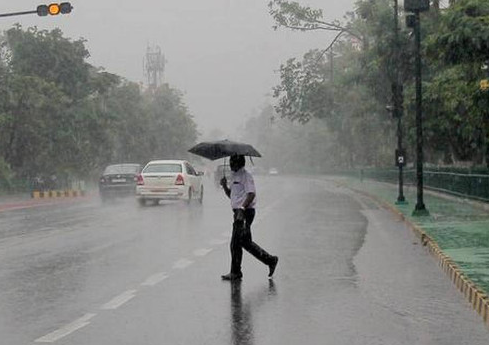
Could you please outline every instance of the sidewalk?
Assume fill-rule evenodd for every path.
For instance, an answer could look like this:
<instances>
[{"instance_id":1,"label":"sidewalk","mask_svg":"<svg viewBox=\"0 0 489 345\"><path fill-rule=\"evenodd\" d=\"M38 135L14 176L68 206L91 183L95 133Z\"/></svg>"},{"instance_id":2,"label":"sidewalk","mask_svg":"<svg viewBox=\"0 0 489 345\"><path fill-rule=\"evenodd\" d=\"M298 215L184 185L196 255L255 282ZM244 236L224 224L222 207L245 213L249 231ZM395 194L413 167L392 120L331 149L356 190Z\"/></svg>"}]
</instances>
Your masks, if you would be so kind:
<instances>
[{"instance_id":1,"label":"sidewalk","mask_svg":"<svg viewBox=\"0 0 489 345\"><path fill-rule=\"evenodd\" d=\"M404 194L408 205L394 205L398 195L398 185L383 183L365 179L362 184L359 179L349 178L337 178L339 182L350 188L367 193L396 209L410 222L420 227L431 239L437 243L440 249L456 263L467 277L489 295L489 212L482 207L478 207L473 204L458 198L438 196L428 191L424 191L424 203L430 213L429 217L413 217L412 212L416 203L416 188L412 186L404 188Z\"/></svg>"},{"instance_id":2,"label":"sidewalk","mask_svg":"<svg viewBox=\"0 0 489 345\"><path fill-rule=\"evenodd\" d=\"M424 203L431 216L421 217L413 217L412 213L416 203L416 186L404 186L404 196L409 205L395 205L399 191L397 185L368 180L362 182L358 179L346 177L331 177L336 183L353 190L372 197L397 214L406 221L421 239L421 241L437 259L440 265L456 286L470 302L475 310L483 317L489 326L489 251L489 211L486 205L475 203L471 201L425 190L424 195Z\"/></svg>"}]
</instances>

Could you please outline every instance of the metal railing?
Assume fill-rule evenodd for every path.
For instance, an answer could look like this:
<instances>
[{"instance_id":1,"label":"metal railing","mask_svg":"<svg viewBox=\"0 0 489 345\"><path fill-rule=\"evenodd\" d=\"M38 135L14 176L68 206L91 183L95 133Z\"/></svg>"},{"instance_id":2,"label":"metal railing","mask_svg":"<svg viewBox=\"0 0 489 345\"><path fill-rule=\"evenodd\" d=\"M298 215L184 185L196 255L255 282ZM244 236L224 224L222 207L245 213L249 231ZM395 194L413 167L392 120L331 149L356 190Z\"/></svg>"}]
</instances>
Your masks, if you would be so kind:
<instances>
[{"instance_id":1,"label":"metal railing","mask_svg":"<svg viewBox=\"0 0 489 345\"><path fill-rule=\"evenodd\" d=\"M456 195L479 200L489 202L489 174L477 174L442 171L438 171L427 169L423 171L424 185L426 188ZM390 183L397 183L398 179L398 169L364 169L359 172L353 173L361 178L367 178ZM416 173L415 169L406 169L404 172L404 184L416 184Z\"/></svg>"}]
</instances>

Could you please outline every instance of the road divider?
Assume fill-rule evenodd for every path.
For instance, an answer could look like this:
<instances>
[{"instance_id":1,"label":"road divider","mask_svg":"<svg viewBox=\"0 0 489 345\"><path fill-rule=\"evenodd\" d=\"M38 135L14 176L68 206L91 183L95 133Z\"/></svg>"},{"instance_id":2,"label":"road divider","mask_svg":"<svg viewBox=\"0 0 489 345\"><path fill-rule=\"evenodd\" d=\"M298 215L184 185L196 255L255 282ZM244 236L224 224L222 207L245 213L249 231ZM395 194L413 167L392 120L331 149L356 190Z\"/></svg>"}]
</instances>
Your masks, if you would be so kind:
<instances>
[{"instance_id":1,"label":"road divider","mask_svg":"<svg viewBox=\"0 0 489 345\"><path fill-rule=\"evenodd\" d=\"M43 191L35 190L31 192L31 197L35 199L48 198L68 198L84 196L86 194L84 190L78 190L68 189L66 190L49 190Z\"/></svg>"}]
</instances>

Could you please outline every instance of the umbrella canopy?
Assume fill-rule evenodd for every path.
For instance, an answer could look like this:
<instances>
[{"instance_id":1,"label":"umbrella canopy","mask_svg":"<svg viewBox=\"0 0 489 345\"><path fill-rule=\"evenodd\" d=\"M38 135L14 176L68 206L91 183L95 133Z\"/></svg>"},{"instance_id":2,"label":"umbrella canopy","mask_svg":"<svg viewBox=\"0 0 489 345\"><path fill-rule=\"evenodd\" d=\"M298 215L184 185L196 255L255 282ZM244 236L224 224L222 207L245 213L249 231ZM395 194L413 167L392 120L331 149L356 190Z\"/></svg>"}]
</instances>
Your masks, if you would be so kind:
<instances>
[{"instance_id":1,"label":"umbrella canopy","mask_svg":"<svg viewBox=\"0 0 489 345\"><path fill-rule=\"evenodd\" d=\"M196 145L187 151L192 153L203 157L211 160L215 160L221 158L227 157L236 154L240 155L257 157L261 157L261 154L252 146L248 144L242 143L226 140L219 140L221 141L203 142Z\"/></svg>"}]
</instances>

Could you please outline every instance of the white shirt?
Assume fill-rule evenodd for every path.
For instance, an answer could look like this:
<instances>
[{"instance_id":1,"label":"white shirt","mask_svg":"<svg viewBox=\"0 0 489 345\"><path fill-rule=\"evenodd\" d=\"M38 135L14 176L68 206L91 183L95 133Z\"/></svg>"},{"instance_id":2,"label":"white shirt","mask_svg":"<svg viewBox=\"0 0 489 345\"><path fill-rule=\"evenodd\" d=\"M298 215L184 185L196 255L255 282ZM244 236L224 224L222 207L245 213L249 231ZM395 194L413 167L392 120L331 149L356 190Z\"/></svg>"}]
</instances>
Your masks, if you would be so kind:
<instances>
[{"instance_id":1,"label":"white shirt","mask_svg":"<svg viewBox=\"0 0 489 345\"><path fill-rule=\"evenodd\" d=\"M247 208L254 208L256 203L256 191L254 181L252 176L245 168L241 168L236 172L231 171L230 183L230 187L231 192L230 196L231 202L231 208L236 209L241 208L246 198L248 193L255 193L255 197L251 203Z\"/></svg>"}]
</instances>

